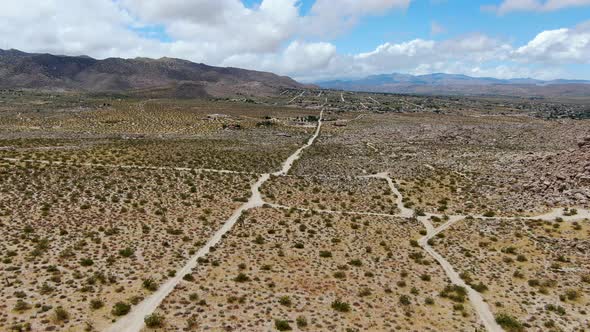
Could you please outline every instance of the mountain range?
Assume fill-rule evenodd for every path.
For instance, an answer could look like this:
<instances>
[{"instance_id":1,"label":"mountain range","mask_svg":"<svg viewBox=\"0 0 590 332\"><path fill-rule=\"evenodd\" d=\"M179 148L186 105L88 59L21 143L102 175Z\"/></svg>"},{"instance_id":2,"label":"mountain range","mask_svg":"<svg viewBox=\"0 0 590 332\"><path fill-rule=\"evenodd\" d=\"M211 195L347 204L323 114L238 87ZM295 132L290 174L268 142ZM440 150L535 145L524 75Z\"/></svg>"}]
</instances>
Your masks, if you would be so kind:
<instances>
[{"instance_id":1,"label":"mountain range","mask_svg":"<svg viewBox=\"0 0 590 332\"><path fill-rule=\"evenodd\" d=\"M578 80L563 80L563 79L547 81L528 78L506 79L501 79L486 77L472 77L464 75L439 73L424 75L415 75L395 73L391 74L375 75L355 80L340 80L320 82L316 84L323 88L356 91L398 93L435 94L466 95L496 95L519 96L590 96L590 81Z\"/></svg>"},{"instance_id":2,"label":"mountain range","mask_svg":"<svg viewBox=\"0 0 590 332\"><path fill-rule=\"evenodd\" d=\"M501 79L441 73L425 75L393 74L375 75L355 80L341 80L320 82L315 85L305 85L285 76L281 76L271 73L227 67L216 67L185 60L165 57L160 59L140 58L129 59L111 58L100 60L85 56L68 56L47 54L27 53L16 50L0 50L0 88L7 89L23 88L28 89L57 90L89 92L122 92L146 96L179 98L249 96L270 96L278 94L286 89L326 88L353 91L392 93L466 95L497 95L533 97L578 96L590 96L590 81L576 80L556 80L546 81L527 78L511 79Z\"/></svg>"},{"instance_id":3,"label":"mountain range","mask_svg":"<svg viewBox=\"0 0 590 332\"><path fill-rule=\"evenodd\" d=\"M179 59L169 58L152 59L146 58L125 59L119 58L110 58L99 60L86 56L69 56L27 53L16 50L0 50L0 88L10 89L21 88L94 92L128 92L171 97L204 97L209 96L224 97L240 95L274 95L284 88L300 89L308 87L288 77L280 76L270 73L234 68L215 67Z\"/></svg>"}]
</instances>

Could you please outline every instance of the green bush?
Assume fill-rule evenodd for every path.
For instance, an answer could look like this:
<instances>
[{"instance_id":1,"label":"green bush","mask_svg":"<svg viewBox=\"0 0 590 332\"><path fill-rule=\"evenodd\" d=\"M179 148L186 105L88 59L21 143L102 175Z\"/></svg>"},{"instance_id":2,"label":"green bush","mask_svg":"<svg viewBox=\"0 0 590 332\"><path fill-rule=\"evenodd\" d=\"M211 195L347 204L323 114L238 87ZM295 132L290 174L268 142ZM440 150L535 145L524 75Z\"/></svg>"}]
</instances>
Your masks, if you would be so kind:
<instances>
[{"instance_id":1,"label":"green bush","mask_svg":"<svg viewBox=\"0 0 590 332\"><path fill-rule=\"evenodd\" d=\"M292 304L292 302L289 296L283 296L279 298L279 303L282 305L287 306L291 306Z\"/></svg>"},{"instance_id":2,"label":"green bush","mask_svg":"<svg viewBox=\"0 0 590 332\"><path fill-rule=\"evenodd\" d=\"M359 259L354 259L350 261L349 260L348 264L354 266L358 266L356 267L362 266L362 261Z\"/></svg>"},{"instance_id":3,"label":"green bush","mask_svg":"<svg viewBox=\"0 0 590 332\"><path fill-rule=\"evenodd\" d=\"M250 279L247 275L243 273L239 273L234 279L235 282L241 282L239 283L246 282L250 281Z\"/></svg>"},{"instance_id":4,"label":"green bush","mask_svg":"<svg viewBox=\"0 0 590 332\"><path fill-rule=\"evenodd\" d=\"M131 305L128 304L124 302L117 302L113 307L111 313L116 316L123 316L129 313L131 309Z\"/></svg>"},{"instance_id":5,"label":"green bush","mask_svg":"<svg viewBox=\"0 0 590 332\"><path fill-rule=\"evenodd\" d=\"M82 259L81 259L80 263L81 265L86 267L91 266L94 264L93 260L89 258L84 258Z\"/></svg>"},{"instance_id":6,"label":"green bush","mask_svg":"<svg viewBox=\"0 0 590 332\"><path fill-rule=\"evenodd\" d=\"M498 324L507 331L510 332L520 332L525 330L522 324L515 318L507 314L501 313L496 316L495 319Z\"/></svg>"},{"instance_id":7,"label":"green bush","mask_svg":"<svg viewBox=\"0 0 590 332\"><path fill-rule=\"evenodd\" d=\"M407 295L401 295L399 298L399 303L405 306L410 305L411 303L410 297Z\"/></svg>"},{"instance_id":8,"label":"green bush","mask_svg":"<svg viewBox=\"0 0 590 332\"><path fill-rule=\"evenodd\" d=\"M334 301L333 301L331 305L331 308L339 312L348 312L351 310L349 304L338 299Z\"/></svg>"},{"instance_id":9,"label":"green bush","mask_svg":"<svg viewBox=\"0 0 590 332\"><path fill-rule=\"evenodd\" d=\"M153 328L158 327L162 327L164 321L164 317L161 315L157 314L153 314L149 315L144 318L144 321L147 327Z\"/></svg>"},{"instance_id":10,"label":"green bush","mask_svg":"<svg viewBox=\"0 0 590 332\"><path fill-rule=\"evenodd\" d=\"M299 328L303 328L307 326L308 326L308 322L305 316L300 316L296 318L296 323Z\"/></svg>"},{"instance_id":11,"label":"green bush","mask_svg":"<svg viewBox=\"0 0 590 332\"><path fill-rule=\"evenodd\" d=\"M488 287L481 282L477 283L479 284L471 284L470 286L475 290L480 293L482 293L488 290Z\"/></svg>"},{"instance_id":12,"label":"green bush","mask_svg":"<svg viewBox=\"0 0 590 332\"><path fill-rule=\"evenodd\" d=\"M263 236L259 235L255 238L254 243L257 244L261 245L265 243L265 240Z\"/></svg>"},{"instance_id":13,"label":"green bush","mask_svg":"<svg viewBox=\"0 0 590 332\"><path fill-rule=\"evenodd\" d=\"M448 285L443 289L445 290L441 291L439 295L444 298L448 298L453 301L455 302L462 303L465 301L465 297L467 296L467 290L463 287L455 285Z\"/></svg>"},{"instance_id":14,"label":"green bush","mask_svg":"<svg viewBox=\"0 0 590 332\"><path fill-rule=\"evenodd\" d=\"M292 330L288 322L289 321L276 319L275 322L275 328L279 331L288 331Z\"/></svg>"},{"instance_id":15,"label":"green bush","mask_svg":"<svg viewBox=\"0 0 590 332\"><path fill-rule=\"evenodd\" d=\"M60 322L68 320L70 316L69 314L63 307L59 306L55 308L54 313L56 321Z\"/></svg>"},{"instance_id":16,"label":"green bush","mask_svg":"<svg viewBox=\"0 0 590 332\"><path fill-rule=\"evenodd\" d=\"M573 301L577 300L580 296L580 292L574 289L569 289L568 291L567 289L565 295L567 299Z\"/></svg>"},{"instance_id":17,"label":"green bush","mask_svg":"<svg viewBox=\"0 0 590 332\"><path fill-rule=\"evenodd\" d=\"M31 308L30 304L29 304L21 299L18 299L14 307L14 310L18 312L22 312L27 310Z\"/></svg>"},{"instance_id":18,"label":"green bush","mask_svg":"<svg viewBox=\"0 0 590 332\"><path fill-rule=\"evenodd\" d=\"M128 258L132 256L133 256L134 252L135 251L131 248L127 247L128 248L122 249L119 252L119 254L123 257Z\"/></svg>"},{"instance_id":19,"label":"green bush","mask_svg":"<svg viewBox=\"0 0 590 332\"><path fill-rule=\"evenodd\" d=\"M152 278L146 278L148 279L144 279L142 284L143 288L144 288L151 291L156 291L158 288L159 287L156 281Z\"/></svg>"}]
</instances>

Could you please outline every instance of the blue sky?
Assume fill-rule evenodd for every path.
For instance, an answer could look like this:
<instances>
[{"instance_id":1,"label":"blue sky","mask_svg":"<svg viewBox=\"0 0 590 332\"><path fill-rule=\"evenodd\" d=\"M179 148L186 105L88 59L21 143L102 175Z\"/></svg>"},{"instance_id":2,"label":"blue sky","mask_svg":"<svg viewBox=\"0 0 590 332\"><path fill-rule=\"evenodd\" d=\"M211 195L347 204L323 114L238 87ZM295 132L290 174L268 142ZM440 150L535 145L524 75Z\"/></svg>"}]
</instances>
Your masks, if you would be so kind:
<instances>
[{"instance_id":1,"label":"blue sky","mask_svg":"<svg viewBox=\"0 0 590 332\"><path fill-rule=\"evenodd\" d=\"M77 55L84 54L98 58L115 57L175 57L222 66L231 66L270 71L291 76L304 81L361 77L373 74L398 72L416 74L437 72L460 73L474 76L590 79L590 0L252 0L47 0L40 2L33 0L22 0L0 4L0 48L16 48L28 51Z\"/></svg>"},{"instance_id":2,"label":"blue sky","mask_svg":"<svg viewBox=\"0 0 590 332\"><path fill-rule=\"evenodd\" d=\"M374 46L386 42L402 42L409 39L422 38L441 40L472 33L481 33L522 44L526 43L537 35L541 31L573 26L590 18L590 8L583 10L579 8L573 8L551 12L520 12L500 15L480 9L484 6L498 2L482 0L453 0L443 1L421 0L412 2L407 10L391 11L383 15L364 17L358 25L350 33L339 38L335 42L336 46L344 52L351 53L365 52L374 48ZM444 32L433 35L431 31L431 22L435 22L444 28ZM314 0L303 0L308 6Z\"/></svg>"}]
</instances>

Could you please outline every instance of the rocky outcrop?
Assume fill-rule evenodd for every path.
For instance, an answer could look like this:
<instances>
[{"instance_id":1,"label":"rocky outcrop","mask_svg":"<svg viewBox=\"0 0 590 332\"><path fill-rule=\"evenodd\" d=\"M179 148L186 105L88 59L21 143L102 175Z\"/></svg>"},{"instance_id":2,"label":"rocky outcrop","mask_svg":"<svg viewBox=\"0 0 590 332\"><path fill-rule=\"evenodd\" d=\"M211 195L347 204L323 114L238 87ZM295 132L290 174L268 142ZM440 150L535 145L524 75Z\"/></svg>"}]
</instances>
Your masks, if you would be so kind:
<instances>
[{"instance_id":1,"label":"rocky outcrop","mask_svg":"<svg viewBox=\"0 0 590 332\"><path fill-rule=\"evenodd\" d=\"M543 195L548 202L554 205L575 205L588 206L590 199L590 136L588 136L578 142L578 149L572 149L552 156L531 158L522 162L528 163L531 171L523 176L524 181L523 188L534 193Z\"/></svg>"}]
</instances>

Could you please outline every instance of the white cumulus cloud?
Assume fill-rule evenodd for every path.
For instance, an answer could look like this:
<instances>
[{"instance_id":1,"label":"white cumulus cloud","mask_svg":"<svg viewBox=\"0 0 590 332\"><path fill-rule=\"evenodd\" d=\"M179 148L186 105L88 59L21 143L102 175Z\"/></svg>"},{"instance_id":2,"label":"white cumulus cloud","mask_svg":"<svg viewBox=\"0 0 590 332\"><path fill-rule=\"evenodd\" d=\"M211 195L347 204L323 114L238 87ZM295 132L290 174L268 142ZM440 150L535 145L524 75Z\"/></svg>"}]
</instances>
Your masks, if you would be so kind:
<instances>
[{"instance_id":1,"label":"white cumulus cloud","mask_svg":"<svg viewBox=\"0 0 590 332\"><path fill-rule=\"evenodd\" d=\"M489 5L482 7L486 10L494 11L501 15L517 11L528 11L545 12L554 11L562 9L574 7L589 6L590 4L590 0L505 0L498 5Z\"/></svg>"},{"instance_id":2,"label":"white cumulus cloud","mask_svg":"<svg viewBox=\"0 0 590 332\"><path fill-rule=\"evenodd\" d=\"M308 81L322 79L365 76L372 74L398 72L412 73L445 72L506 77L513 75L556 75L564 64L588 64L590 60L590 21L576 26L540 32L528 42L518 45L480 33L475 33L447 39L418 38L393 42L385 41L372 49L354 54L340 54L330 40L355 25L362 17L382 14L394 10L407 10L412 0L317 0L306 15L302 15L299 0L263 0L248 8L241 0L83 0L20 0L3 2L0 7L0 49L14 48L29 52L47 52L56 54L79 55L86 54L97 58L116 57L176 57L212 65L231 66L270 71ZM585 5L589 0L506 0L496 9L504 11L532 9L540 11ZM445 29L432 20L431 30L434 35ZM544 70L538 71L540 65Z\"/></svg>"},{"instance_id":3,"label":"white cumulus cloud","mask_svg":"<svg viewBox=\"0 0 590 332\"><path fill-rule=\"evenodd\" d=\"M533 39L525 45L516 50L513 55L519 60L527 62L533 62L538 61L546 63L583 63L590 64L590 22L587 22L572 29L564 28L553 30L544 31L540 33Z\"/></svg>"}]
</instances>

